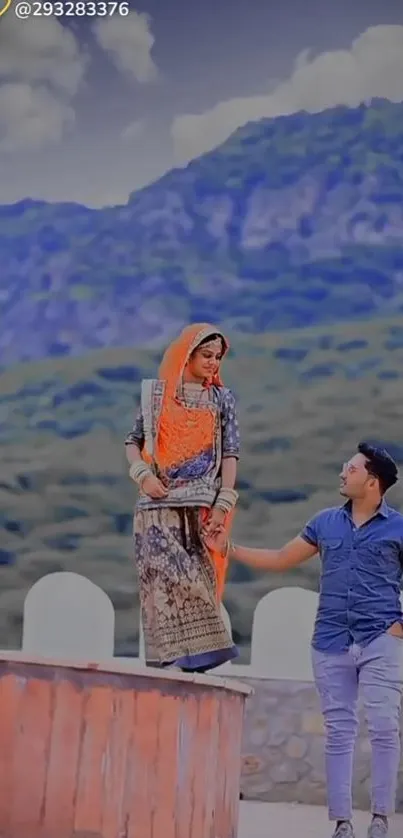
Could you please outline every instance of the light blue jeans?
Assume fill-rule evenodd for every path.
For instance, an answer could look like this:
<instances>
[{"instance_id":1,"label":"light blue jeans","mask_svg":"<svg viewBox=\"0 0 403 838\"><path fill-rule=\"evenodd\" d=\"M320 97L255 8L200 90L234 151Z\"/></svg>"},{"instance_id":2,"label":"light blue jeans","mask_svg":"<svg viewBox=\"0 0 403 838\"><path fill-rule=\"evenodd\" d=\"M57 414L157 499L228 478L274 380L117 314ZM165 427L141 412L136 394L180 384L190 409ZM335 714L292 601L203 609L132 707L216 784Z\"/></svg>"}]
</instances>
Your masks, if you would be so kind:
<instances>
[{"instance_id":1,"label":"light blue jeans","mask_svg":"<svg viewBox=\"0 0 403 838\"><path fill-rule=\"evenodd\" d=\"M350 820L352 816L352 780L354 747L358 729L357 705L359 694L363 700L372 750L372 813L387 815L394 813L400 757L400 721L403 639L385 633L365 647L353 644L348 651L341 654L329 654L312 649L312 660L315 681L320 700L326 730L325 761L329 815L330 820Z\"/></svg>"}]
</instances>

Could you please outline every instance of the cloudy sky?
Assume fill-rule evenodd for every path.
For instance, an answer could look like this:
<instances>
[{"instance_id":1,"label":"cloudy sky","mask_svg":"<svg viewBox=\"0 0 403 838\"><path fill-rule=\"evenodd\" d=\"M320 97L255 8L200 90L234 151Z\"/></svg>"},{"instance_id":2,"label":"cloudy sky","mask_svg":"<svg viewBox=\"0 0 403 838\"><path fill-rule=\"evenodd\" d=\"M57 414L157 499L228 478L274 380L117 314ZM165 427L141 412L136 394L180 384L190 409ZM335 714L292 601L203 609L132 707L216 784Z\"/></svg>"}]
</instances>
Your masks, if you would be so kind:
<instances>
[{"instance_id":1,"label":"cloudy sky","mask_svg":"<svg viewBox=\"0 0 403 838\"><path fill-rule=\"evenodd\" d=\"M314 111L340 103L355 104L375 96L403 101L403 3L393 0L182 0L130 0L130 16L105 19L75 18L62 23L54 17L17 20L11 10L0 19L0 203L9 203L28 196L55 201L78 201L93 207L126 202L129 193L153 180L172 167L180 165L221 143L244 122L303 109Z\"/></svg>"}]
</instances>

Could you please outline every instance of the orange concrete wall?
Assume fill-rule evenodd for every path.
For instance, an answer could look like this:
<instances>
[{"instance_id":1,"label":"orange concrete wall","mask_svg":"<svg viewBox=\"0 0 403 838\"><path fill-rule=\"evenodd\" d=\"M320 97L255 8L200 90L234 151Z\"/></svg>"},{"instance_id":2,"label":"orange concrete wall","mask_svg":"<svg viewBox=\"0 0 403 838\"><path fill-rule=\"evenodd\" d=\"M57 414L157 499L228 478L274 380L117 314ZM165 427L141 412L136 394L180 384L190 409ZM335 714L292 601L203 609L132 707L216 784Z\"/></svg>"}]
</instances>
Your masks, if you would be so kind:
<instances>
[{"instance_id":1,"label":"orange concrete wall","mask_svg":"<svg viewBox=\"0 0 403 838\"><path fill-rule=\"evenodd\" d=\"M6 838L97 838L236 838L237 829L242 727L245 695L221 688L194 683L177 679L80 668L23 661L0 660L0 835Z\"/></svg>"}]
</instances>

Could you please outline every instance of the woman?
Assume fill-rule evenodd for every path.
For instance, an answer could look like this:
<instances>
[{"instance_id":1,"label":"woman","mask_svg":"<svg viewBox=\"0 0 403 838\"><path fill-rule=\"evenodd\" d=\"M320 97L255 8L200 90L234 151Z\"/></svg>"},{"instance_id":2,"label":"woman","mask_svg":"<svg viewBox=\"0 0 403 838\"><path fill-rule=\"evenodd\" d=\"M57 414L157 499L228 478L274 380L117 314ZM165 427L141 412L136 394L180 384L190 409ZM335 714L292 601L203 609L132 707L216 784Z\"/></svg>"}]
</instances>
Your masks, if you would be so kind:
<instances>
[{"instance_id":1,"label":"woman","mask_svg":"<svg viewBox=\"0 0 403 838\"><path fill-rule=\"evenodd\" d=\"M239 655L221 617L220 608L228 560L218 552L207 549L203 539L220 527L229 528L238 495L234 489L239 451L239 433L235 402L232 392L223 386L220 376L221 362L229 347L226 338L215 328L206 324L196 324L184 329L179 338L170 345L164 355L157 380L142 381L141 406L134 427L125 440L131 478L138 484L140 492L135 514L134 534L147 662L151 665L176 667L185 671L202 672L220 665Z\"/></svg>"}]
</instances>

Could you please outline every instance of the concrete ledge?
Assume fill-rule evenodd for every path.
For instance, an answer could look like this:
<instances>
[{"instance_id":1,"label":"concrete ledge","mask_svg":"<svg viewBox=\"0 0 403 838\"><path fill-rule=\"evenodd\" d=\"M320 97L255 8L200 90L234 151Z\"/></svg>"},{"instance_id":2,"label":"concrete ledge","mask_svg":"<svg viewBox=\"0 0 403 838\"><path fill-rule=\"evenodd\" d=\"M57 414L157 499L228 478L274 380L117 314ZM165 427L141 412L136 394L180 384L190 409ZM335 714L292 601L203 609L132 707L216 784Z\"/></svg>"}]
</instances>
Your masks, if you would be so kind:
<instances>
[{"instance_id":1,"label":"concrete ledge","mask_svg":"<svg viewBox=\"0 0 403 838\"><path fill-rule=\"evenodd\" d=\"M326 795L324 777L324 734L323 723L315 688L312 683L256 678L242 678L254 690L246 703L242 751L243 763L241 787L245 800L256 801L326 805ZM355 808L367 810L369 806L370 776L370 746L361 710L360 716L361 728L356 750L353 794ZM403 764L400 771L397 811L403 813Z\"/></svg>"},{"instance_id":2,"label":"concrete ledge","mask_svg":"<svg viewBox=\"0 0 403 838\"><path fill-rule=\"evenodd\" d=\"M16 651L0 651L0 664L15 663L40 666L51 668L58 667L81 671L89 671L130 676L136 676L158 682L181 682L219 689L241 694L248 697L253 689L243 682L236 678L220 677L195 673L186 673L179 670L148 667L136 659L113 658L102 661L95 661L77 660L44 656L31 655L22 650Z\"/></svg>"}]
</instances>

